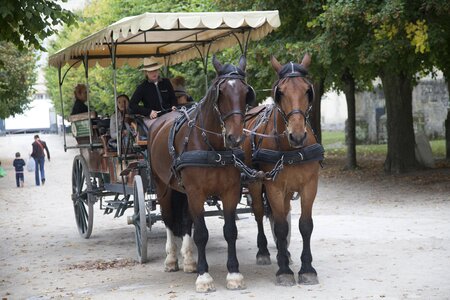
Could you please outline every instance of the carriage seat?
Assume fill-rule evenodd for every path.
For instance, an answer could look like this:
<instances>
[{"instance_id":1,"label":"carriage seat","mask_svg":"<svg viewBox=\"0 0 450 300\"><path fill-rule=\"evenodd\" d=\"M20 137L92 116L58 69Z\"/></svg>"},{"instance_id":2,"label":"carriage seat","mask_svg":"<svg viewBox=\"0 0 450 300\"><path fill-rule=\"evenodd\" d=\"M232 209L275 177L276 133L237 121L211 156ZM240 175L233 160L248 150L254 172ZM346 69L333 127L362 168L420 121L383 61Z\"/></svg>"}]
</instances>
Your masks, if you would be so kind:
<instances>
[{"instance_id":1,"label":"carriage seat","mask_svg":"<svg viewBox=\"0 0 450 300\"><path fill-rule=\"evenodd\" d=\"M148 129L144 121L144 117L140 115L130 114L126 116L126 120L125 125L130 132L131 132L134 137L135 141L136 146L147 146L147 135Z\"/></svg>"},{"instance_id":2,"label":"carriage seat","mask_svg":"<svg viewBox=\"0 0 450 300\"><path fill-rule=\"evenodd\" d=\"M68 120L72 123L71 126L72 134L76 139L78 144L89 144L89 138L91 131L94 139L99 136L96 133L96 124L97 112L93 111L89 113L88 112L68 116Z\"/></svg>"},{"instance_id":3,"label":"carriage seat","mask_svg":"<svg viewBox=\"0 0 450 300\"><path fill-rule=\"evenodd\" d=\"M110 128L110 118L105 118L103 119L97 119L96 122L97 129L100 136L104 135L108 133Z\"/></svg>"},{"instance_id":4,"label":"carriage seat","mask_svg":"<svg viewBox=\"0 0 450 300\"><path fill-rule=\"evenodd\" d=\"M115 157L118 155L117 150L118 149L113 149L110 145L109 140L110 142L111 136L108 134L103 134L105 135L101 135L100 138L102 143L103 149L103 157Z\"/></svg>"}]
</instances>

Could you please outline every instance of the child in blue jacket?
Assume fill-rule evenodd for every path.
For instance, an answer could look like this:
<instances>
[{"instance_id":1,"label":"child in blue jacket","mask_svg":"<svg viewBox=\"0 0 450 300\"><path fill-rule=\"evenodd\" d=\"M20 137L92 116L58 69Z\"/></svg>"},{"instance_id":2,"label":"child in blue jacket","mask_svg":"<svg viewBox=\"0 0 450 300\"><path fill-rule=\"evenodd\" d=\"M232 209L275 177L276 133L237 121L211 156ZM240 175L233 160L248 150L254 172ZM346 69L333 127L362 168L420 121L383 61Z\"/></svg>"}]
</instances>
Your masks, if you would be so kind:
<instances>
[{"instance_id":1,"label":"child in blue jacket","mask_svg":"<svg viewBox=\"0 0 450 300\"><path fill-rule=\"evenodd\" d=\"M13 165L15 169L16 177L16 183L17 187L23 187L24 185L24 166L26 165L25 161L21 158L20 159L20 154L18 151L15 155L15 160L13 161Z\"/></svg>"}]
</instances>

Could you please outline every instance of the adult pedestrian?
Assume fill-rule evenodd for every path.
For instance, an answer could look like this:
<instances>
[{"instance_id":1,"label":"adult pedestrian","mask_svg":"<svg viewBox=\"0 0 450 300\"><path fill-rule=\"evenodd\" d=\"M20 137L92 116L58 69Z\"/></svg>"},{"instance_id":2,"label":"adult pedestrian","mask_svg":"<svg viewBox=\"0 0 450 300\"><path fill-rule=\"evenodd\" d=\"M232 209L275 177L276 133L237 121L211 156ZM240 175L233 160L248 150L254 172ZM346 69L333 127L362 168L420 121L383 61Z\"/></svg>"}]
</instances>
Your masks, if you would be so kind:
<instances>
[{"instance_id":1,"label":"adult pedestrian","mask_svg":"<svg viewBox=\"0 0 450 300\"><path fill-rule=\"evenodd\" d=\"M45 172L44 168L45 156L44 149L47 154L48 161L50 161L50 156L48 148L46 143L40 139L39 135L35 135L34 137L34 141L32 144L32 151L31 155L35 161L35 181L37 186L38 186L42 183L43 186L45 183ZM40 172L40 177L39 175Z\"/></svg>"}]
</instances>

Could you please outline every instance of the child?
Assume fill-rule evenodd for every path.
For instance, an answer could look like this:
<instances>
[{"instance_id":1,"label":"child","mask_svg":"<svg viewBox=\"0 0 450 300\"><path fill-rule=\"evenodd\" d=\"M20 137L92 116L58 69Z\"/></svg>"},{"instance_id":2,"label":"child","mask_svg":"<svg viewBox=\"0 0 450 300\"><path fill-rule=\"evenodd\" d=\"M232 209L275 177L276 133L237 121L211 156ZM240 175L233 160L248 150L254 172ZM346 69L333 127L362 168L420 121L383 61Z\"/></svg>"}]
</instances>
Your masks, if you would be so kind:
<instances>
[{"instance_id":1,"label":"child","mask_svg":"<svg viewBox=\"0 0 450 300\"><path fill-rule=\"evenodd\" d=\"M24 185L24 168L23 168L26 164L24 160L21 157L20 159L20 154L18 151L15 155L16 159L13 161L13 165L15 169L16 175L16 183L17 187L23 187Z\"/></svg>"}]
</instances>

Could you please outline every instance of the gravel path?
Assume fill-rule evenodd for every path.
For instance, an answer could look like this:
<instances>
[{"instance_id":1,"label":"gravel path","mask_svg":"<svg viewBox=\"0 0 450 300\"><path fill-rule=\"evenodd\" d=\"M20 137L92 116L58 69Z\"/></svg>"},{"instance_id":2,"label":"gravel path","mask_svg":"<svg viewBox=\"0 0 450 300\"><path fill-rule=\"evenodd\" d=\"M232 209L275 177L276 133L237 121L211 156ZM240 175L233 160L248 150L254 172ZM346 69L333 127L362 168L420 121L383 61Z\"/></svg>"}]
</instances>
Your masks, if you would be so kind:
<instances>
[{"instance_id":1,"label":"gravel path","mask_svg":"<svg viewBox=\"0 0 450 300\"><path fill-rule=\"evenodd\" d=\"M333 160L325 165L314 209L314 229L312 241L313 264L318 272L320 284L313 286L280 287L275 285L276 251L273 241L269 241L272 258L272 266L255 266L256 244L256 226L250 214L241 215L238 224L239 236L237 248L241 271L247 283L247 290L229 292L226 288L226 244L222 235L223 220L217 217L206 218L210 239L207 246L207 254L211 275L215 278L217 291L209 294L197 294L194 288L195 274L167 273L163 272L165 229L161 222L155 223L150 234L148 251L151 261L144 265L135 263L134 228L126 224L126 216L114 219L112 215L105 215L95 205L94 228L91 238L86 240L79 237L75 223L71 201L71 165L77 150L63 151L62 137L53 135L40 137L48 143L53 160L46 163L47 181L44 187L36 187L31 173L25 173L25 188L16 188L12 162L15 152L20 151L25 158L31 149L32 135L0 136L0 159L8 175L0 180L0 239L0 296L4 299L148 299L152 297L159 299L403 299L450 299L450 169L433 170L400 176L386 176L377 172L342 172ZM293 230L290 250L293 255L293 269L296 274L300 267L301 236L298 231L299 201L293 203Z\"/></svg>"}]
</instances>

